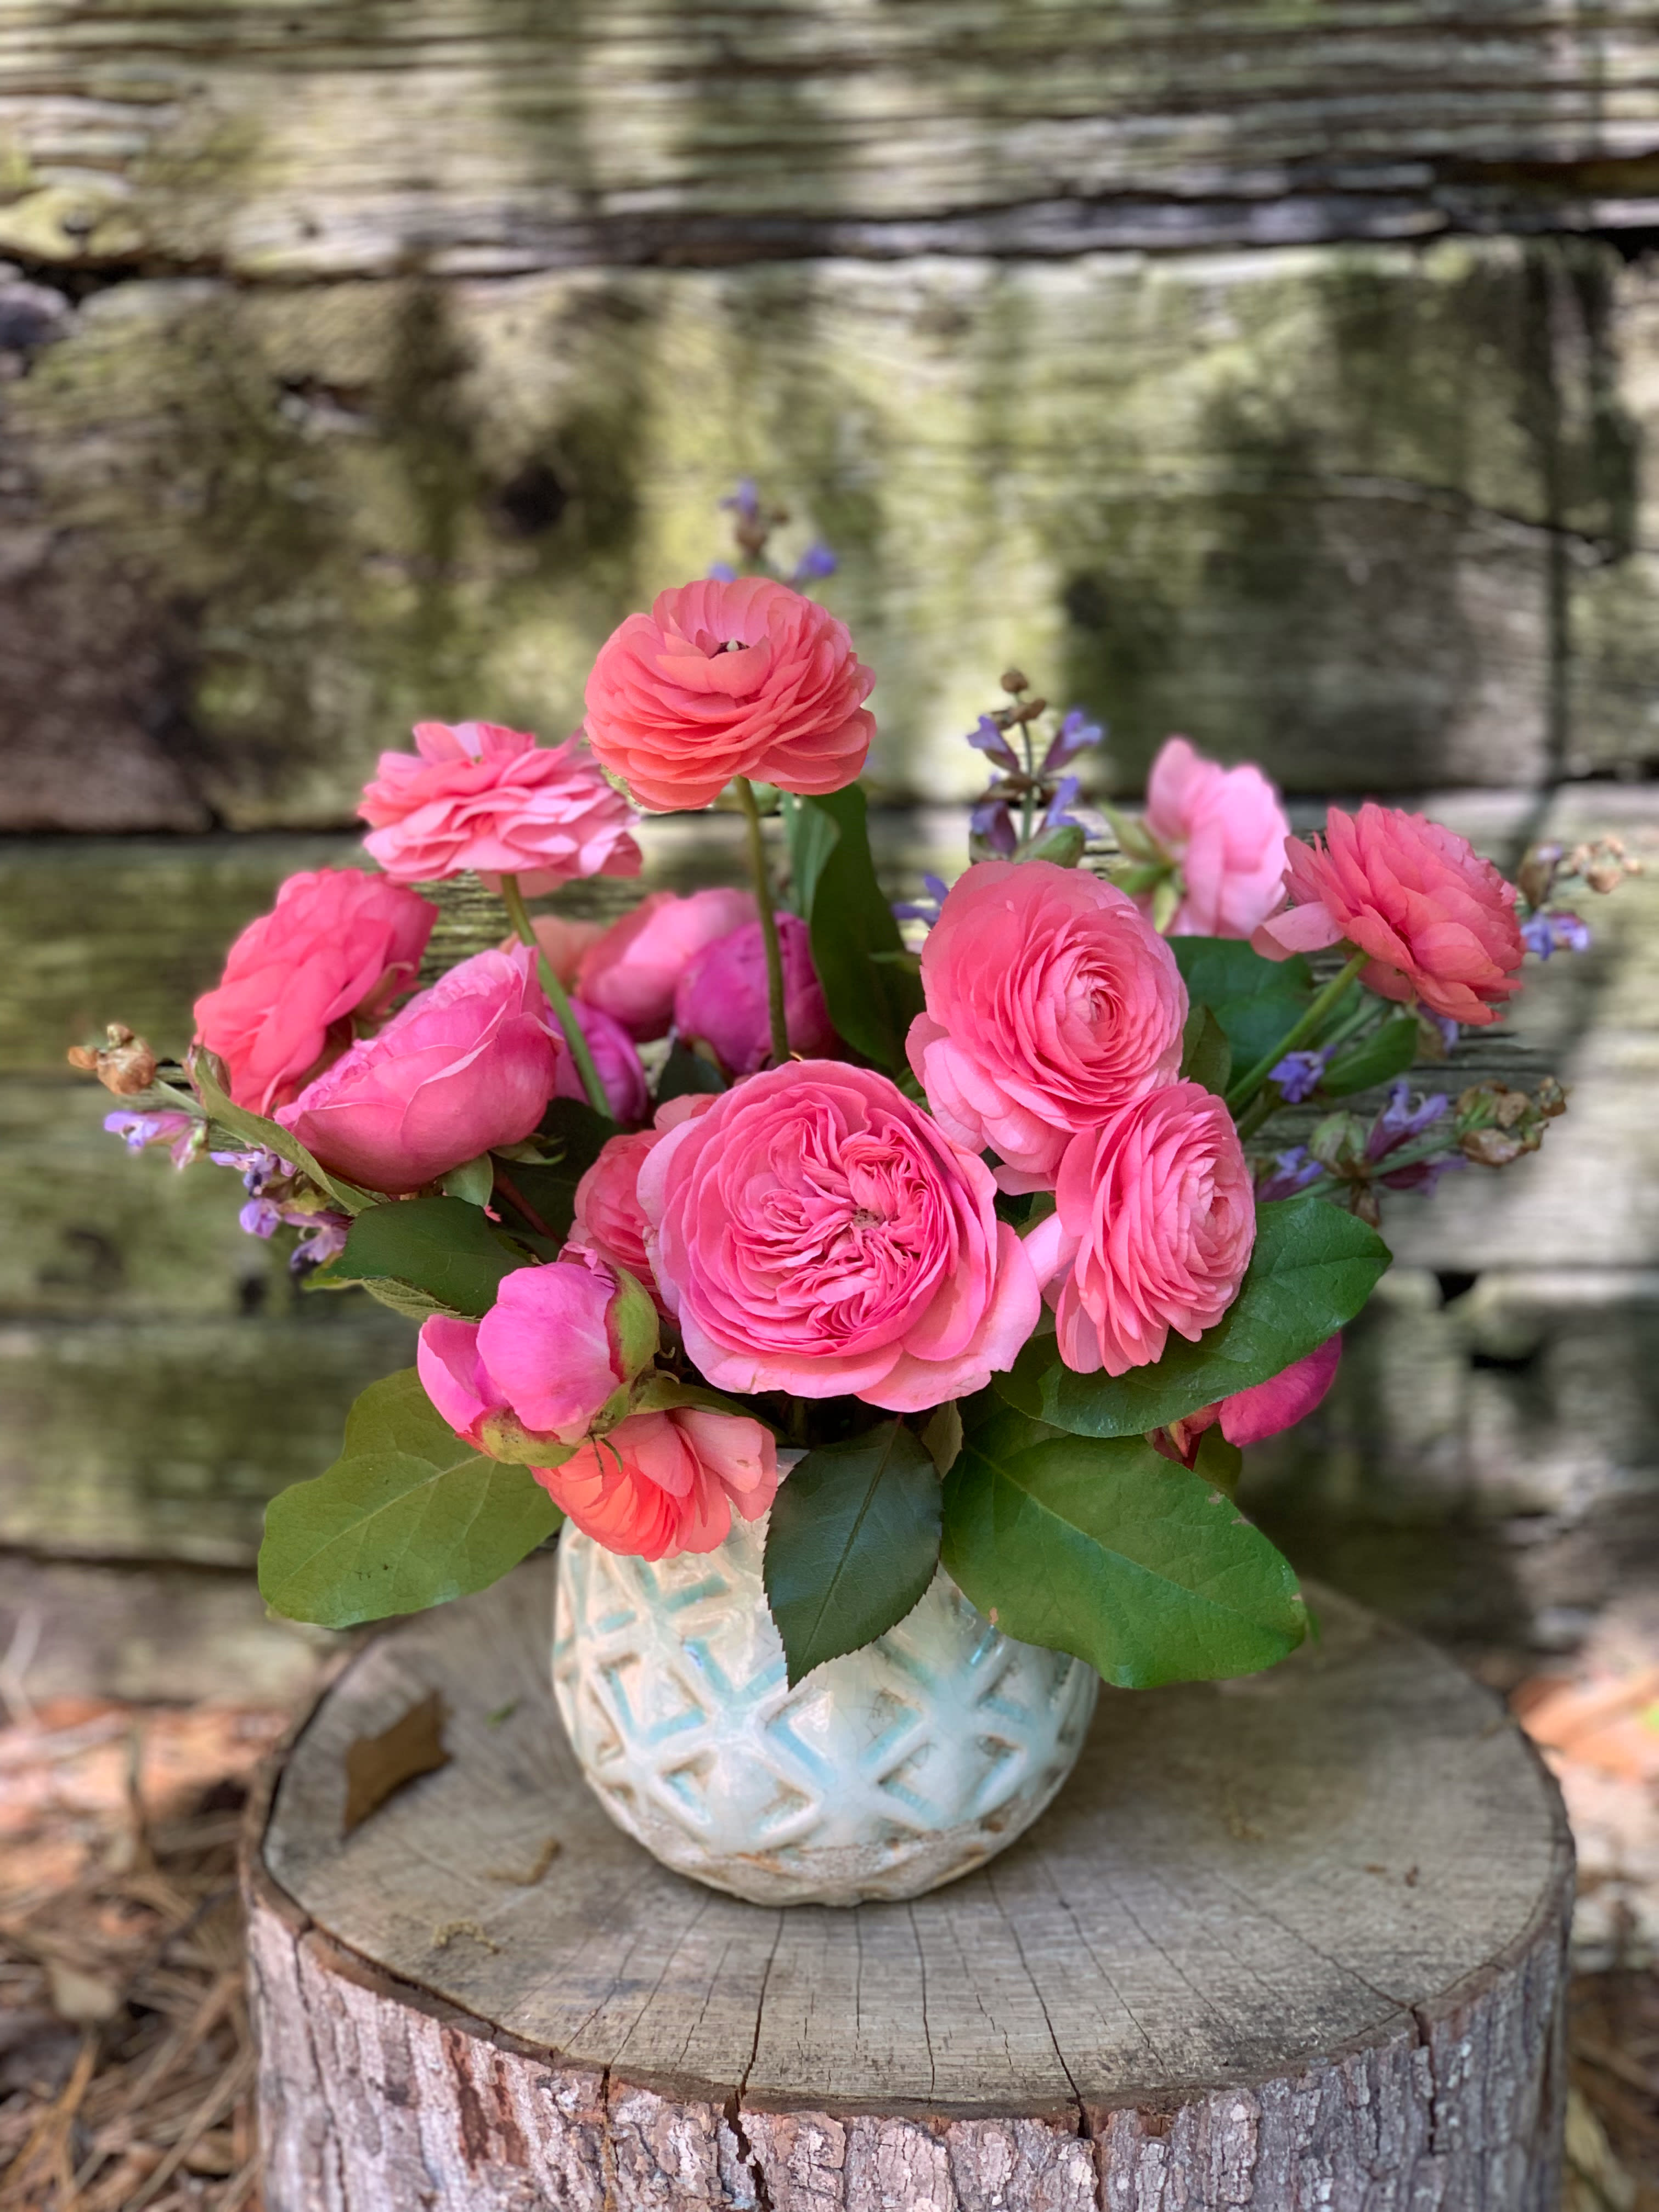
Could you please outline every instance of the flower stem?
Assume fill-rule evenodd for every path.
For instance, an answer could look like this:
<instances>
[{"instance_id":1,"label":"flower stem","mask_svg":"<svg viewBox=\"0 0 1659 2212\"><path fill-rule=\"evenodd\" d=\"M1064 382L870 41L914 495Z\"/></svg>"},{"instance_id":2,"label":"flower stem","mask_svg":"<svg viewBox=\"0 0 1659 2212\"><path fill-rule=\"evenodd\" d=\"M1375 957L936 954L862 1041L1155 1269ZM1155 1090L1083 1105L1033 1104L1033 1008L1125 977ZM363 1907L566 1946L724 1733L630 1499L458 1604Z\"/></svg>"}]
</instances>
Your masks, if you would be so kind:
<instances>
[{"instance_id":1,"label":"flower stem","mask_svg":"<svg viewBox=\"0 0 1659 2212\"><path fill-rule=\"evenodd\" d=\"M756 890L767 969L769 1012L773 1065L781 1066L787 1061L789 1054L784 975L759 808L750 780L740 775L732 781L746 819L750 866Z\"/></svg>"},{"instance_id":2,"label":"flower stem","mask_svg":"<svg viewBox=\"0 0 1659 2212\"><path fill-rule=\"evenodd\" d=\"M536 937L517 878L510 873L501 877L501 896L516 935L536 953L540 981L556 1020L580 1075L589 1104L607 1121L614 1119L604 1086L566 991Z\"/></svg>"},{"instance_id":3,"label":"flower stem","mask_svg":"<svg viewBox=\"0 0 1659 2212\"><path fill-rule=\"evenodd\" d=\"M1228 1091L1226 1103L1236 1117L1251 1103L1277 1063L1315 1033L1370 957L1363 951L1354 952L1340 971L1316 996L1305 1012L1277 1043Z\"/></svg>"}]
</instances>

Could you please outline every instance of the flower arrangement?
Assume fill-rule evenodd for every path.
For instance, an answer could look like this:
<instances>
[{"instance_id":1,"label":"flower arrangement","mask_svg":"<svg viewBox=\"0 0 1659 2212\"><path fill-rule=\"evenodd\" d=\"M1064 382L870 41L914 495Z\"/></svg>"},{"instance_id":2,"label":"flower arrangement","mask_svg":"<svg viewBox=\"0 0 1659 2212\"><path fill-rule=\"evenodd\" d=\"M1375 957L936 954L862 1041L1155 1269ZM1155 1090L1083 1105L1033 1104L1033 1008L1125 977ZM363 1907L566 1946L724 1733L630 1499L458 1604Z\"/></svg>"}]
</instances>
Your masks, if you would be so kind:
<instances>
[{"instance_id":1,"label":"flower arrangement","mask_svg":"<svg viewBox=\"0 0 1659 2212\"><path fill-rule=\"evenodd\" d=\"M1331 1386L1340 1336L1388 1265L1378 1194L1531 1151L1565 1100L1558 1085L1413 1097L1408 1071L1501 1017L1525 957L1583 942L1583 925L1551 902L1574 872L1602 890L1630 865L1613 849L1536 850L1513 885L1460 837L1417 815L1370 803L1297 837L1268 780L1169 740L1138 817L1086 807L1078 764L1103 734L1079 710L1058 717L1016 669L969 738L993 769L963 874L895 908L878 886L858 781L872 738L872 677L843 624L800 588L833 565L816 552L790 582L767 568L768 518L749 487L735 501L744 566L665 592L608 639L587 681L586 731L554 747L491 723L422 724L363 791L368 868L296 874L236 940L183 1064L162 1063L125 1029L73 1056L122 1097L108 1124L130 1143L235 1169L252 1234L287 1234L309 1291L356 1285L421 1321L416 1364L358 1399L337 1463L270 1505L259 1581L277 1612L341 1627L482 1589L569 1521L602 1547L649 1561L717 1547L738 1521L767 1521L764 1585L792 1681L892 1629L944 1568L1008 1635L1081 1658L1121 1686L1240 1674L1279 1660L1307 1626L1290 1565L1231 1504L1243 1448L1300 1419ZM609 927L527 906L578 878L639 872L635 809L703 809L728 794L744 817L750 882L681 896L659 890ZM500 895L502 939L415 988L438 908L424 890L467 872ZM1293 1146L1273 1130L1287 1107L1315 1125ZM1385 1085L1386 1103L1364 1115L1343 1102Z\"/></svg>"}]
</instances>

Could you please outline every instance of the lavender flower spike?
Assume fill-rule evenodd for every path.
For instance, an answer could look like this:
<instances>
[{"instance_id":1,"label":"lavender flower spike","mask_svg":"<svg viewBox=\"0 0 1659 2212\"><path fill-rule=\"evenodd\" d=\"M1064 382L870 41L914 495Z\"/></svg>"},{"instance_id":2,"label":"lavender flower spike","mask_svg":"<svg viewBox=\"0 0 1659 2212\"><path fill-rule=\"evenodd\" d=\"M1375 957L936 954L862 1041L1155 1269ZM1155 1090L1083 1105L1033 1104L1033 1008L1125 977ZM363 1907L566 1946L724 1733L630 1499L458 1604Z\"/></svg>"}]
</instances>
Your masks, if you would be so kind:
<instances>
[{"instance_id":1,"label":"lavender flower spike","mask_svg":"<svg viewBox=\"0 0 1659 2212\"><path fill-rule=\"evenodd\" d=\"M984 754L1000 768L1011 772L1018 771L1020 764L1004 732L989 714L980 716L975 730L967 735L966 743Z\"/></svg>"},{"instance_id":2,"label":"lavender flower spike","mask_svg":"<svg viewBox=\"0 0 1659 2212\"><path fill-rule=\"evenodd\" d=\"M1279 1087L1285 1102L1294 1104L1305 1102L1318 1086L1334 1048L1328 1047L1313 1050L1294 1051L1285 1056L1270 1072L1270 1078Z\"/></svg>"},{"instance_id":3,"label":"lavender flower spike","mask_svg":"<svg viewBox=\"0 0 1659 2212\"><path fill-rule=\"evenodd\" d=\"M1446 1115L1449 1103L1446 1095L1437 1093L1420 1099L1415 1109L1409 1105L1409 1085L1403 1078L1392 1085L1389 1104L1378 1115L1366 1139L1365 1158L1374 1163L1420 1134Z\"/></svg>"},{"instance_id":4,"label":"lavender flower spike","mask_svg":"<svg viewBox=\"0 0 1659 2212\"><path fill-rule=\"evenodd\" d=\"M815 540L805 551L799 561L791 580L796 585L827 578L836 574L839 565L838 557L828 545Z\"/></svg>"},{"instance_id":5,"label":"lavender flower spike","mask_svg":"<svg viewBox=\"0 0 1659 2212\"><path fill-rule=\"evenodd\" d=\"M1325 1171L1320 1162L1312 1158L1306 1146L1297 1146L1275 1156L1270 1170L1257 1183L1255 1195L1258 1204L1291 1196L1321 1176Z\"/></svg>"},{"instance_id":6,"label":"lavender flower spike","mask_svg":"<svg viewBox=\"0 0 1659 2212\"><path fill-rule=\"evenodd\" d=\"M927 896L924 900L895 902L890 908L896 920L919 921L931 928L939 920L943 902L950 889L939 877L930 873L924 876L923 882Z\"/></svg>"},{"instance_id":7,"label":"lavender flower spike","mask_svg":"<svg viewBox=\"0 0 1659 2212\"><path fill-rule=\"evenodd\" d=\"M1103 726L1088 721L1084 709L1075 707L1066 714L1042 762L1042 771L1045 775L1065 766L1080 751L1098 744L1104 734Z\"/></svg>"},{"instance_id":8,"label":"lavender flower spike","mask_svg":"<svg viewBox=\"0 0 1659 2212\"><path fill-rule=\"evenodd\" d=\"M1018 836L1006 801L989 796L973 810L970 823L973 835L983 841L999 858L1011 859L1018 849Z\"/></svg>"},{"instance_id":9,"label":"lavender flower spike","mask_svg":"<svg viewBox=\"0 0 1659 2212\"><path fill-rule=\"evenodd\" d=\"M105 1131L119 1136L131 1152L141 1152L154 1145L167 1144L175 1167L186 1167L198 1148L197 1132L205 1127L187 1112L170 1109L145 1113L128 1109L112 1112L103 1119Z\"/></svg>"},{"instance_id":10,"label":"lavender flower spike","mask_svg":"<svg viewBox=\"0 0 1659 2212\"><path fill-rule=\"evenodd\" d=\"M720 509L733 511L745 522L753 522L759 515L760 503L757 484L754 478L747 477L741 478L733 493L721 497L718 503Z\"/></svg>"},{"instance_id":11,"label":"lavender flower spike","mask_svg":"<svg viewBox=\"0 0 1659 2212\"><path fill-rule=\"evenodd\" d=\"M1078 799L1080 780L1074 775L1068 775L1060 781L1042 819L1042 829L1048 830L1075 823L1075 817L1068 811Z\"/></svg>"}]
</instances>

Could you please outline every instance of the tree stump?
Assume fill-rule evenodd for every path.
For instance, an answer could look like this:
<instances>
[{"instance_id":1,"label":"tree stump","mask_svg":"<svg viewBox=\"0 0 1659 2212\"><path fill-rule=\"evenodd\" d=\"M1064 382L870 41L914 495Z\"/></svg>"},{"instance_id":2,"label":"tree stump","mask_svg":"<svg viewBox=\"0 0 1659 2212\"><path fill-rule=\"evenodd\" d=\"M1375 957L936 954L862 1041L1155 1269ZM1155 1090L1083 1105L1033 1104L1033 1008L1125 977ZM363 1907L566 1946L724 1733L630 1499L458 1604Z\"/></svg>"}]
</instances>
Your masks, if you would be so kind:
<instances>
[{"instance_id":1,"label":"tree stump","mask_svg":"<svg viewBox=\"0 0 1659 2212\"><path fill-rule=\"evenodd\" d=\"M917 1902L842 1910L754 1908L669 1875L611 1826L573 1765L548 1686L552 1560L538 1558L492 1592L392 1628L352 1662L286 1753L251 1846L246 1881L270 2212L458 2212L764 2207L776 2212L1164 2212L1321 2206L1339 2212L1550 2212L1559 2186L1565 1948L1571 1887L1571 1849L1554 1785L1494 1698L1425 1645L1331 1595L1316 1599L1323 1637L1278 1671L1237 1683L1105 1695L1077 1775L1032 1832L977 1874ZM343 1837L347 1748L384 1731L435 1689L445 1701L448 1764L409 1784Z\"/></svg>"}]
</instances>

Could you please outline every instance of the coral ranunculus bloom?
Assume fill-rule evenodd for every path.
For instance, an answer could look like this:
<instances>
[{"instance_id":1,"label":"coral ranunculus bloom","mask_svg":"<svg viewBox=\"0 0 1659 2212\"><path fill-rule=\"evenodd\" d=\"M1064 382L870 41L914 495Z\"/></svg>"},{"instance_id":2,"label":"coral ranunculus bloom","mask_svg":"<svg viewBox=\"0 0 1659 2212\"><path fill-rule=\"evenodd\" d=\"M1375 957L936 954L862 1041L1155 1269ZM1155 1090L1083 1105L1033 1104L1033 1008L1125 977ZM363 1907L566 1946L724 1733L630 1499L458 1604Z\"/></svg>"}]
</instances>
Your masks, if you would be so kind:
<instances>
[{"instance_id":1,"label":"coral ranunculus bloom","mask_svg":"<svg viewBox=\"0 0 1659 2212\"><path fill-rule=\"evenodd\" d=\"M586 686L586 732L594 752L645 806L660 811L705 806L737 775L767 781L797 794L824 793L841 789L860 775L874 732L874 718L862 704L875 680L854 653L847 627L817 603L770 579L747 577L731 581L701 580L659 594L650 613L629 616L600 650Z\"/></svg>"},{"instance_id":2,"label":"coral ranunculus bloom","mask_svg":"<svg viewBox=\"0 0 1659 2212\"><path fill-rule=\"evenodd\" d=\"M1254 764L1227 769L1200 755L1185 738L1171 737L1161 749L1150 770L1145 818L1146 829L1181 868L1185 890L1167 933L1246 939L1280 902L1285 869L1285 841L1291 829L1273 786ZM1144 913L1152 911L1151 893L1137 900Z\"/></svg>"},{"instance_id":3,"label":"coral ranunculus bloom","mask_svg":"<svg viewBox=\"0 0 1659 2212\"><path fill-rule=\"evenodd\" d=\"M1277 959L1347 941L1370 957L1362 980L1380 995L1396 1000L1417 1000L1432 1012L1473 1026L1489 1025L1517 989L1525 947L1515 915L1516 889L1462 836L1422 816L1369 802L1351 816L1334 807L1328 815L1324 842L1287 839L1285 889L1294 903L1264 921L1251 939L1257 951Z\"/></svg>"},{"instance_id":4,"label":"coral ranunculus bloom","mask_svg":"<svg viewBox=\"0 0 1659 2212\"><path fill-rule=\"evenodd\" d=\"M779 1482L775 1440L760 1421L696 1407L629 1415L599 1441L586 1443L556 1468L533 1470L537 1479L577 1528L611 1551L653 1560L678 1553L702 1553L714 1550L730 1533L733 1514L750 1521L769 1510Z\"/></svg>"}]
</instances>

